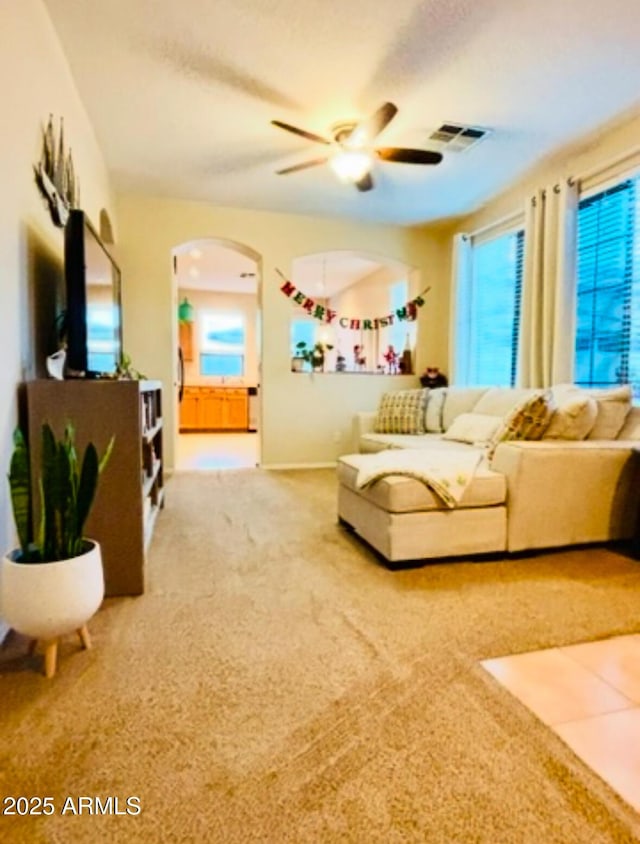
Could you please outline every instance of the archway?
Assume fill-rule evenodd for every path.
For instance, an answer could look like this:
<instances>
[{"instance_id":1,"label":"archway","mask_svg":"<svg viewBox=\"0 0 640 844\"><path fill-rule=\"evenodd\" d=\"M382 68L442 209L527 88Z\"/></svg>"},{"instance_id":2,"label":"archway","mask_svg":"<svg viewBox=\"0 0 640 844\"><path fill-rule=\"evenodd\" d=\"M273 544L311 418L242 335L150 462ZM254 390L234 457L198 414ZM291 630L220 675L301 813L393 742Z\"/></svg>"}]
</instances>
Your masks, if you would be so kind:
<instances>
[{"instance_id":1,"label":"archway","mask_svg":"<svg viewBox=\"0 0 640 844\"><path fill-rule=\"evenodd\" d=\"M176 350L176 368L179 374L175 436L177 469L218 469L254 466L260 463L261 337L261 256L247 245L233 241L213 237L192 239L178 245L172 250L175 318L178 325L179 346Z\"/></svg>"},{"instance_id":2,"label":"archway","mask_svg":"<svg viewBox=\"0 0 640 844\"><path fill-rule=\"evenodd\" d=\"M304 343L303 350L318 343L327 348L323 371L371 374L410 374L414 371L418 324L415 319L404 319L397 316L420 291L420 274L418 270L398 260L374 253L351 250L334 250L300 256L293 260L291 278L297 289L304 292L303 307L292 298L291 331L291 353L295 356L297 347ZM329 323L319 315L328 313L336 315ZM310 301L314 301L314 307L308 307Z\"/></svg>"}]
</instances>

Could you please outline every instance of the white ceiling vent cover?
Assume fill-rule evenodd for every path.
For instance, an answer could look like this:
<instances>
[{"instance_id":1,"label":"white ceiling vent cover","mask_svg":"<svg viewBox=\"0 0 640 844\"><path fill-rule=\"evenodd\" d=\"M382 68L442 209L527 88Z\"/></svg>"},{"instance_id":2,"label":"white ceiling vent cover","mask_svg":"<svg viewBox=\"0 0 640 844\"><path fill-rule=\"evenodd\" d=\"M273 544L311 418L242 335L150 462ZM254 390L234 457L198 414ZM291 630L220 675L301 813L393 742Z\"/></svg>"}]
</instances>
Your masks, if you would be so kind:
<instances>
[{"instance_id":1,"label":"white ceiling vent cover","mask_svg":"<svg viewBox=\"0 0 640 844\"><path fill-rule=\"evenodd\" d=\"M492 132L488 128L452 123L445 123L429 135L428 139L430 146L434 146L438 151L457 152L463 152L476 145L488 135Z\"/></svg>"}]
</instances>

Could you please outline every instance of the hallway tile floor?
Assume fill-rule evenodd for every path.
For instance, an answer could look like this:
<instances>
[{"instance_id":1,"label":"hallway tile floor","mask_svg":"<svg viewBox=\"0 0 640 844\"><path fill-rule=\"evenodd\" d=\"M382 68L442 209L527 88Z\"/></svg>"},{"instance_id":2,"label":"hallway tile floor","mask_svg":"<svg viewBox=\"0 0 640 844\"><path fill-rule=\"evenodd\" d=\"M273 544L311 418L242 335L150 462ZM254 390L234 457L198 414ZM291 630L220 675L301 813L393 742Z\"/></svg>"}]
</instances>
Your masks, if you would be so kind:
<instances>
[{"instance_id":1,"label":"hallway tile floor","mask_svg":"<svg viewBox=\"0 0 640 844\"><path fill-rule=\"evenodd\" d=\"M483 667L548 726L592 769L628 802L636 811L640 812L640 633L586 643L491 659L482 662Z\"/></svg>"},{"instance_id":2,"label":"hallway tile floor","mask_svg":"<svg viewBox=\"0 0 640 844\"><path fill-rule=\"evenodd\" d=\"M179 435L176 459L176 470L201 470L255 468L259 463L259 442L257 433L241 432L239 433L188 433Z\"/></svg>"}]
</instances>

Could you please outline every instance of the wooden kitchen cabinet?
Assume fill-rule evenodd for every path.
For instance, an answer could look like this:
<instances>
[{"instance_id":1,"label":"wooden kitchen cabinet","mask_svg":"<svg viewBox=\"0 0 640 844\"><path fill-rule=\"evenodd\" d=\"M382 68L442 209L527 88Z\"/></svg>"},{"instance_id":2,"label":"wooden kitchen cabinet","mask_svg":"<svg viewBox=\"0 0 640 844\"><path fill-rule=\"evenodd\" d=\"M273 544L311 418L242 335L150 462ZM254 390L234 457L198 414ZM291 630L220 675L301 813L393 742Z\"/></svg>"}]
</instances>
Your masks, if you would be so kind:
<instances>
[{"instance_id":1,"label":"wooden kitchen cabinet","mask_svg":"<svg viewBox=\"0 0 640 844\"><path fill-rule=\"evenodd\" d=\"M248 393L246 388L209 387L185 387L183 398L180 408L180 431L194 430L207 431L244 431L248 429Z\"/></svg>"},{"instance_id":2,"label":"wooden kitchen cabinet","mask_svg":"<svg viewBox=\"0 0 640 844\"><path fill-rule=\"evenodd\" d=\"M248 395L246 389L228 389L224 398L223 417L223 427L234 430L246 430L248 427Z\"/></svg>"},{"instance_id":3,"label":"wooden kitchen cabinet","mask_svg":"<svg viewBox=\"0 0 640 844\"><path fill-rule=\"evenodd\" d=\"M199 428L200 412L199 413L200 393L199 388L185 387L181 404L180 405L180 431L196 430Z\"/></svg>"},{"instance_id":4,"label":"wooden kitchen cabinet","mask_svg":"<svg viewBox=\"0 0 640 844\"><path fill-rule=\"evenodd\" d=\"M223 408L223 402L222 391L214 388L201 388L201 398L200 415L201 427L206 430L214 430L222 428Z\"/></svg>"},{"instance_id":5,"label":"wooden kitchen cabinet","mask_svg":"<svg viewBox=\"0 0 640 844\"><path fill-rule=\"evenodd\" d=\"M185 362L189 362L193 361L193 323L185 322L179 321L179 345L182 351L183 358Z\"/></svg>"}]
</instances>

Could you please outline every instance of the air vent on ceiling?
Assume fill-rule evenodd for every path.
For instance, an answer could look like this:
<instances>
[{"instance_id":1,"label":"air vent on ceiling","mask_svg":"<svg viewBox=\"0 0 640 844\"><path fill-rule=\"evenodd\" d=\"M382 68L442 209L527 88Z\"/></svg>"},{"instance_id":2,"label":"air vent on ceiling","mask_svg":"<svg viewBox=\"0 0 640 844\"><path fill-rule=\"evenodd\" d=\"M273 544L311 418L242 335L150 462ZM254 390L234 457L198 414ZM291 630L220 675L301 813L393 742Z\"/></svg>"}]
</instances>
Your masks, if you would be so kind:
<instances>
[{"instance_id":1,"label":"air vent on ceiling","mask_svg":"<svg viewBox=\"0 0 640 844\"><path fill-rule=\"evenodd\" d=\"M491 130L481 127L450 123L445 123L429 135L428 140L432 144L440 151L463 152L474 146L487 136Z\"/></svg>"}]
</instances>

